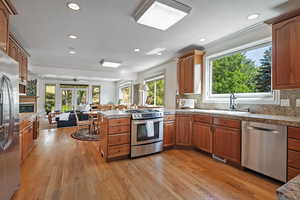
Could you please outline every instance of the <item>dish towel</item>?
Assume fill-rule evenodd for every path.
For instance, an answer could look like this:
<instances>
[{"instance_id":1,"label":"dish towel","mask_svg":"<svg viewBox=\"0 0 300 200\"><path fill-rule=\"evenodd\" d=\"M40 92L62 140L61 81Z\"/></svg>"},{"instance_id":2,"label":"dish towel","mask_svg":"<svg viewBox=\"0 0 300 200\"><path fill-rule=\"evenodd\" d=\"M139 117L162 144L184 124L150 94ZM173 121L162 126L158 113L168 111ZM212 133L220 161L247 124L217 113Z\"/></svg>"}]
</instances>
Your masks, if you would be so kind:
<instances>
[{"instance_id":1,"label":"dish towel","mask_svg":"<svg viewBox=\"0 0 300 200\"><path fill-rule=\"evenodd\" d=\"M69 119L69 117L70 113L63 113L59 115L59 120L62 121L68 121Z\"/></svg>"},{"instance_id":2,"label":"dish towel","mask_svg":"<svg viewBox=\"0 0 300 200\"><path fill-rule=\"evenodd\" d=\"M154 137L154 125L153 121L147 121L146 124L147 133L147 137Z\"/></svg>"}]
</instances>

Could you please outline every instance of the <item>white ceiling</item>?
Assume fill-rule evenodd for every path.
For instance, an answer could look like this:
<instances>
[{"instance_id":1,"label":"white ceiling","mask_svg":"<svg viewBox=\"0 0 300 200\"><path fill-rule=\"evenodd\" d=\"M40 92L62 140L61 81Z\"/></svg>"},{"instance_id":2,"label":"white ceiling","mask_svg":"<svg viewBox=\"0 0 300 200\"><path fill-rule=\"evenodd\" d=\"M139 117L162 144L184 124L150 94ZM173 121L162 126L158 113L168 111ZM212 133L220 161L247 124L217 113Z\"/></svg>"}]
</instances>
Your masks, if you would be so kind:
<instances>
[{"instance_id":1,"label":"white ceiling","mask_svg":"<svg viewBox=\"0 0 300 200\"><path fill-rule=\"evenodd\" d=\"M257 23L278 15L287 10L295 8L295 4L299 4L299 0L290 0L288 4L286 0L179 0L192 7L191 14L165 32L137 24L132 17L135 10L143 0L73 0L81 6L80 12L74 12L66 7L67 0L12 0L20 15L12 17L11 22L12 30L18 39L31 55L31 64L40 68L46 67L55 75L55 69L66 69L83 70L96 73L106 72L104 78L109 78L110 73L114 79L115 73L134 72L142 71L164 62L177 55L178 51L190 45L204 45ZM103 58L109 58L123 61L122 65L119 69L111 70L103 70L98 63ZM145 53L155 48L165 48L168 50L161 56L153 55L148 57ZM261 13L260 19L250 21L246 17L253 13ZM80 36L78 40L70 40L66 35L73 34ZM73 47L77 53L76 55L68 55L68 47ZM208 38L203 44L199 40L203 37ZM138 53L134 52L135 47L142 50Z\"/></svg>"}]
</instances>

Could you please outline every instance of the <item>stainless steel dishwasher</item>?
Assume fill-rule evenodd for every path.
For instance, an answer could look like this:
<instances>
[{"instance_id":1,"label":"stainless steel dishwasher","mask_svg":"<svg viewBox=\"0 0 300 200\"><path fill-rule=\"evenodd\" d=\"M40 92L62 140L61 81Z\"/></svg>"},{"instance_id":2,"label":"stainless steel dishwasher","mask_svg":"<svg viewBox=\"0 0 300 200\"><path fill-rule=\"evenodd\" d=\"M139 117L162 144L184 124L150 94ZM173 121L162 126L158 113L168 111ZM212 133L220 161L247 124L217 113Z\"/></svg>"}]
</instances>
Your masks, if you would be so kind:
<instances>
[{"instance_id":1,"label":"stainless steel dishwasher","mask_svg":"<svg viewBox=\"0 0 300 200\"><path fill-rule=\"evenodd\" d=\"M244 121L242 123L242 166L253 170L273 178L281 181L286 182L287 160L287 126L268 124L254 122Z\"/></svg>"}]
</instances>

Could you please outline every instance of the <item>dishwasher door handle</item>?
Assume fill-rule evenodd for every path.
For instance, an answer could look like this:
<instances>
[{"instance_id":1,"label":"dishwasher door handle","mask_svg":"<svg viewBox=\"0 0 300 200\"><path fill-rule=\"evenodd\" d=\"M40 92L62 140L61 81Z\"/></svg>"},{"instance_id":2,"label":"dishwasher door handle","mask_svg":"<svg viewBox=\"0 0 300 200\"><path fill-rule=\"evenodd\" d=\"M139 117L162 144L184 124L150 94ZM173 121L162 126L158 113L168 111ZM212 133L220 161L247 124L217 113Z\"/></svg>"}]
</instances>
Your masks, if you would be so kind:
<instances>
[{"instance_id":1,"label":"dishwasher door handle","mask_svg":"<svg viewBox=\"0 0 300 200\"><path fill-rule=\"evenodd\" d=\"M257 127L251 126L247 128L250 130L256 130L266 132L277 134L280 133L278 130L271 129L259 127Z\"/></svg>"}]
</instances>

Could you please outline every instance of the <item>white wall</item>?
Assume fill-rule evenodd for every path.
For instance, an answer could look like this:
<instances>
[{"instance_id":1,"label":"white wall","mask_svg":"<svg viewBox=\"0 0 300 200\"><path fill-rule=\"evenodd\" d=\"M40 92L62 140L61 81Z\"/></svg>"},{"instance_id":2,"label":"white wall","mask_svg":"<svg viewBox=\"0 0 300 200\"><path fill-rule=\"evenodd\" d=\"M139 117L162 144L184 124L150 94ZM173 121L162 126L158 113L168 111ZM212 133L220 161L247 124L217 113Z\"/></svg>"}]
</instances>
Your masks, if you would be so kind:
<instances>
[{"instance_id":1,"label":"white wall","mask_svg":"<svg viewBox=\"0 0 300 200\"><path fill-rule=\"evenodd\" d=\"M100 85L101 87L101 92L100 103L102 104L106 104L111 102L115 103L116 102L115 93L116 87L115 82L87 81L75 81L77 82L72 81L58 80L45 79L39 78L38 80L37 93L38 97L39 95L38 102L38 112L42 113L46 111L44 111L45 95L45 84L56 84L56 104L55 108L56 110L60 110L60 106L61 98L60 93L59 84L85 84L89 85L89 94L88 103L92 102L91 90L91 86L94 85Z\"/></svg>"},{"instance_id":2,"label":"white wall","mask_svg":"<svg viewBox=\"0 0 300 200\"><path fill-rule=\"evenodd\" d=\"M143 84L144 79L155 75L160 73L164 73L165 75L165 108L176 108L176 94L178 89L177 80L177 64L175 59L174 59L158 66L139 73L138 74L138 79L135 81L141 84ZM140 102L142 102L142 99L140 99Z\"/></svg>"}]
</instances>

